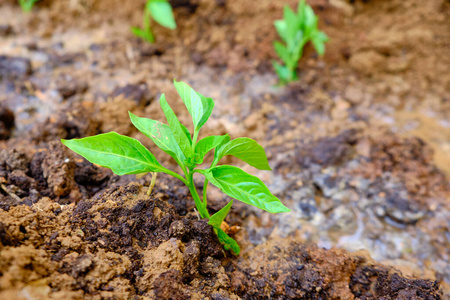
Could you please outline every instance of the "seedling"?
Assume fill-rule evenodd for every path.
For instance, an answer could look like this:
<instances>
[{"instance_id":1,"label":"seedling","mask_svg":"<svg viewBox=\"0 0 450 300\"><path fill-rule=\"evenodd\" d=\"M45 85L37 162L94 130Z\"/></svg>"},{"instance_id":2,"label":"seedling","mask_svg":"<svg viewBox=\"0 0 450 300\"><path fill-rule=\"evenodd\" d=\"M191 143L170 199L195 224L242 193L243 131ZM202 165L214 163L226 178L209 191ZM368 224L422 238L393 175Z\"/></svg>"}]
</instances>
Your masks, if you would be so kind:
<instances>
[{"instance_id":1,"label":"seedling","mask_svg":"<svg viewBox=\"0 0 450 300\"><path fill-rule=\"evenodd\" d=\"M171 175L186 184L189 189L201 218L208 218L211 225L226 250L232 250L235 255L239 254L240 249L236 241L227 235L220 227L231 207L232 201L220 210L211 216L207 209L207 187L210 182L230 197L272 213L289 212L290 210L282 204L280 200L273 195L260 179L243 171L238 167L227 165L217 165L224 156L233 155L259 170L271 170L264 149L255 141L249 138L243 137L231 140L228 134L209 136L197 141L200 130L210 116L214 107L214 100L196 92L186 83L174 81L175 88L186 106L192 118L194 127L193 134L180 122L166 100L163 93L160 98L160 104L167 120L168 125L158 121L140 117L129 112L130 119L134 126L157 145L162 150L175 160L184 174L183 176L162 166L156 159L154 155L137 140L114 132L106 133L80 139L62 140L62 143L91 162L111 169L118 175L162 172ZM205 177L202 200L194 184L193 176L197 172ZM207 153L214 149L214 158L209 168L205 169L197 168L203 161Z\"/></svg>"},{"instance_id":2,"label":"seedling","mask_svg":"<svg viewBox=\"0 0 450 300\"><path fill-rule=\"evenodd\" d=\"M30 12L32 9L34 5L38 0L20 0L18 1L23 11L28 12Z\"/></svg>"},{"instance_id":3,"label":"seedling","mask_svg":"<svg viewBox=\"0 0 450 300\"><path fill-rule=\"evenodd\" d=\"M176 22L175 22L171 5L169 4L167 0L148 0L145 7L144 11L143 24L143 28L133 27L131 29L136 36L140 37L150 43L153 43L155 39L153 33L151 29L151 25L152 19L162 26L173 30L176 29Z\"/></svg>"},{"instance_id":4,"label":"seedling","mask_svg":"<svg viewBox=\"0 0 450 300\"><path fill-rule=\"evenodd\" d=\"M296 70L298 65L298 62L302 56L305 44L311 41L317 53L321 56L325 53L325 42L329 40L327 36L324 32L317 30L318 18L311 7L305 3L305 0L300 0L296 14L287 4L284 8L284 15L282 20L275 20L274 25L279 35L285 44L278 41L274 41L274 47L277 54L284 64L282 65L275 61L273 63L275 70L279 77L281 86L298 79Z\"/></svg>"}]
</instances>

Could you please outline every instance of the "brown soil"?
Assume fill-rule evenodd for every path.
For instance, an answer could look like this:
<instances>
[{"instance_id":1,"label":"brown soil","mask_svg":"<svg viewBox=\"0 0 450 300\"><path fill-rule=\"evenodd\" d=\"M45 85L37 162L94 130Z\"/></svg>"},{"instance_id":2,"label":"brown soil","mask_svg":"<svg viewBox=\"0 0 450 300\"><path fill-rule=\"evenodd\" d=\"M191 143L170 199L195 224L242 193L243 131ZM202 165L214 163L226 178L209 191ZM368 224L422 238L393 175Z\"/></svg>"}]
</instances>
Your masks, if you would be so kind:
<instances>
[{"instance_id":1,"label":"brown soil","mask_svg":"<svg viewBox=\"0 0 450 300\"><path fill-rule=\"evenodd\" d=\"M140 25L143 1L40 1L31 14L23 14L13 0L0 3L0 299L429 299L450 298L449 232L450 228L450 128L448 117L450 113L449 1L441 0L424 1L414 0L373 1L309 0L320 19L320 27L331 38L324 59L319 59L308 45L300 65L300 81L283 88L272 88L276 82L270 62L275 56L271 42L277 38L272 21L281 17L283 4L296 5L296 1L269 1L173 0L178 28L174 32L155 26L157 44L149 45L130 35L129 26ZM203 94L216 99L216 109L204 134L226 134L251 137L265 145L274 174L257 173L294 212L274 217L236 202L226 222L243 228L234 235L243 250L238 258L223 250L207 221L198 219L188 189L173 178L160 175L151 198L145 194L149 176L136 180L134 176L115 176L111 171L95 166L64 147L58 140L83 137L113 130L140 139L164 165L175 169L174 163L131 126L127 112L164 121L157 99L162 91L171 102L179 104L171 80L175 78L185 80ZM218 211L229 199L211 188L209 206L210 212ZM359 244L368 239L373 245L354 249L344 242L353 231ZM189 124L189 117L182 105L172 105L183 123ZM357 236L359 215L366 228L362 237ZM325 233L329 242L326 249L319 243ZM377 243L387 250L378 252Z\"/></svg>"},{"instance_id":2,"label":"brown soil","mask_svg":"<svg viewBox=\"0 0 450 300\"><path fill-rule=\"evenodd\" d=\"M438 285L432 281L407 279L400 276L394 270L377 265L363 254L350 254L342 250L325 250L290 239L274 239L270 243L257 247L237 258L224 252L210 226L193 215L182 217L168 201L148 197L140 184L130 183L124 186L112 189L100 196L68 205L60 205L46 196L31 206L21 205L0 211L1 220L0 227L2 245L0 271L2 275L0 281L2 299L55 298L71 299L90 298L110 298L129 299L134 297L164 299L200 299L208 296L214 299L304 298L331 299L346 298L405 297L415 299L439 299Z\"/></svg>"}]
</instances>

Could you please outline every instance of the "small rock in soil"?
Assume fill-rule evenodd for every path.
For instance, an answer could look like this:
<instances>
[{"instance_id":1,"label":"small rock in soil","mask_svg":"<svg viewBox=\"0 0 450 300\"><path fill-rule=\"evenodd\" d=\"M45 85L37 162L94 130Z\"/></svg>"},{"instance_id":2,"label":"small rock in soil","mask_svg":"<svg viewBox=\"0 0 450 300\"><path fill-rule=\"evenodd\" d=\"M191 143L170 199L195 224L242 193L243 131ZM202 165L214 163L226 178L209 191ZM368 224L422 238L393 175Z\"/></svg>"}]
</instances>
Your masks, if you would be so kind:
<instances>
[{"instance_id":1,"label":"small rock in soil","mask_svg":"<svg viewBox=\"0 0 450 300\"><path fill-rule=\"evenodd\" d=\"M113 91L112 96L113 97L117 97L121 96L125 98L130 100L134 100L138 105L146 106L146 105L150 104L151 100L154 96L149 92L147 84L143 83L141 84L129 84L122 87L118 87Z\"/></svg>"},{"instance_id":2,"label":"small rock in soil","mask_svg":"<svg viewBox=\"0 0 450 300\"><path fill-rule=\"evenodd\" d=\"M56 197L61 197L68 196L73 191L79 190L78 189L74 179L75 165L71 154L67 148L66 149L59 141L50 143L48 153L43 160L42 167L43 176L47 181L48 186Z\"/></svg>"},{"instance_id":3,"label":"small rock in soil","mask_svg":"<svg viewBox=\"0 0 450 300\"><path fill-rule=\"evenodd\" d=\"M325 166L336 165L345 161L352 152L352 146L356 144L357 140L357 130L346 130L334 137L327 137L319 139L317 142L307 148L302 155L299 156L299 161L303 167L309 166L311 162Z\"/></svg>"},{"instance_id":4,"label":"small rock in soil","mask_svg":"<svg viewBox=\"0 0 450 300\"><path fill-rule=\"evenodd\" d=\"M59 94L64 98L62 99L66 99L75 95L79 93L85 93L88 88L88 86L86 82L76 80L72 76L68 75L63 75L58 79L57 83L57 87Z\"/></svg>"},{"instance_id":5,"label":"small rock in soil","mask_svg":"<svg viewBox=\"0 0 450 300\"><path fill-rule=\"evenodd\" d=\"M418 204L408 199L403 198L399 195L393 195L387 198L386 207L386 212L388 216L392 218L396 221L405 224L412 224L416 222L425 216L426 211L420 209Z\"/></svg>"},{"instance_id":6,"label":"small rock in soil","mask_svg":"<svg viewBox=\"0 0 450 300\"><path fill-rule=\"evenodd\" d=\"M96 193L107 184L105 183L110 179L111 175L111 170L104 168L100 168L96 166L84 159L82 160L75 160L76 165L75 174L75 181L79 184L83 186L92 193Z\"/></svg>"},{"instance_id":7,"label":"small rock in soil","mask_svg":"<svg viewBox=\"0 0 450 300\"><path fill-rule=\"evenodd\" d=\"M1 37L5 37L12 34L13 33L13 29L11 25L7 24L1 24L0 27L0 35Z\"/></svg>"},{"instance_id":8,"label":"small rock in soil","mask_svg":"<svg viewBox=\"0 0 450 300\"><path fill-rule=\"evenodd\" d=\"M92 117L92 112L81 105L77 105L67 110L65 110L58 114L56 118L49 118L41 125L34 127L31 134L33 138L36 142L45 141L52 141L63 138L65 139L80 138L94 135L100 133L100 128L101 123Z\"/></svg>"},{"instance_id":9,"label":"small rock in soil","mask_svg":"<svg viewBox=\"0 0 450 300\"><path fill-rule=\"evenodd\" d=\"M9 181L16 186L23 190L28 190L33 187L35 186L35 180L27 175L23 170L13 170L9 175Z\"/></svg>"},{"instance_id":10,"label":"small rock in soil","mask_svg":"<svg viewBox=\"0 0 450 300\"><path fill-rule=\"evenodd\" d=\"M0 151L0 171L3 170L11 172L11 171L16 170L22 170L26 172L28 172L28 163L29 165L28 159L25 153L17 150L15 149L4 149Z\"/></svg>"},{"instance_id":11,"label":"small rock in soil","mask_svg":"<svg viewBox=\"0 0 450 300\"><path fill-rule=\"evenodd\" d=\"M191 299L189 290L187 286L183 282L181 276L181 272L177 270L172 269L163 273L155 280L154 285L155 290L154 291L155 297L158 299L178 299L182 300L187 299L185 300Z\"/></svg>"},{"instance_id":12,"label":"small rock in soil","mask_svg":"<svg viewBox=\"0 0 450 300\"><path fill-rule=\"evenodd\" d=\"M212 276L217 275L217 274L219 271L219 267L221 264L220 260L212 258L213 257L207 257L205 261L201 264L201 273L206 276Z\"/></svg>"},{"instance_id":13,"label":"small rock in soil","mask_svg":"<svg viewBox=\"0 0 450 300\"><path fill-rule=\"evenodd\" d=\"M183 272L183 277L185 281L189 281L193 279L196 274L197 276L199 263L200 255L200 249L201 245L196 241L192 241L192 242L188 244L183 254L184 265Z\"/></svg>"},{"instance_id":14,"label":"small rock in soil","mask_svg":"<svg viewBox=\"0 0 450 300\"><path fill-rule=\"evenodd\" d=\"M0 78L15 79L22 79L26 77L32 73L31 63L29 59L25 58L17 57L13 57L1 55L0 58Z\"/></svg>"},{"instance_id":15,"label":"small rock in soil","mask_svg":"<svg viewBox=\"0 0 450 300\"><path fill-rule=\"evenodd\" d=\"M384 56L373 50L366 51L355 53L357 54L352 55L349 61L350 66L356 70L366 75L372 75L383 70L386 63L386 60Z\"/></svg>"},{"instance_id":16,"label":"small rock in soil","mask_svg":"<svg viewBox=\"0 0 450 300\"><path fill-rule=\"evenodd\" d=\"M380 299L423 299L428 300L441 299L439 289L437 283L429 280L411 279L400 277L397 273L389 274L388 270L384 268L380 268L369 266L358 266L351 278L350 285L353 294L361 299L369 299L373 298Z\"/></svg>"}]
</instances>

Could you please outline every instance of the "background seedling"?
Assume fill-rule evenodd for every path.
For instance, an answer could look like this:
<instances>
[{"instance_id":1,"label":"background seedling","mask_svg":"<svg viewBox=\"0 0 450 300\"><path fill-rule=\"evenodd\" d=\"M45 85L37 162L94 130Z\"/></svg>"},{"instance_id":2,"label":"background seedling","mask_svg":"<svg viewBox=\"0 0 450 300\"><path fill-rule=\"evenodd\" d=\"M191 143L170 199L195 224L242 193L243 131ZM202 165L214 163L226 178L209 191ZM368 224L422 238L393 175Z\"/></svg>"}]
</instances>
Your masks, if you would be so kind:
<instances>
[{"instance_id":1,"label":"background seedling","mask_svg":"<svg viewBox=\"0 0 450 300\"><path fill-rule=\"evenodd\" d=\"M130 119L134 126L177 162L183 172L183 176L162 166L151 152L135 139L111 132L81 139L62 140L62 143L91 162L109 168L118 175L164 172L177 178L187 185L194 200L197 210L202 218L207 218L225 249L232 250L235 255L239 254L240 249L236 241L227 235L220 227L231 207L232 201L212 216L207 211L207 187L210 182L229 196L272 213L289 212L279 199L272 194L260 179L247 173L240 168L228 165L217 165L224 156L233 155L259 170L271 170L264 149L255 141L249 138L242 137L231 140L228 134L220 136L209 136L197 141L200 130L212 113L214 106L214 100L196 92L186 83L174 81L175 88L186 106L193 120L194 130L192 135L188 130L178 119L166 100L164 93L160 98L160 105L166 117L168 124L146 118L141 118L129 112ZM196 172L205 176L202 200L195 187L193 177ZM208 169L198 169L197 165L202 164L207 153L214 149L214 159Z\"/></svg>"},{"instance_id":2,"label":"background seedling","mask_svg":"<svg viewBox=\"0 0 450 300\"><path fill-rule=\"evenodd\" d=\"M296 14L287 4L284 8L284 12L283 19L274 22L275 27L284 44L278 41L274 41L274 47L277 54L284 64L283 66L274 60L273 65L282 85L289 83L298 79L296 70L298 65L298 62L302 56L305 44L311 41L317 53L321 56L325 53L325 43L328 39L325 33L317 29L318 19L311 7L305 3L305 0L300 0Z\"/></svg>"},{"instance_id":3,"label":"background seedling","mask_svg":"<svg viewBox=\"0 0 450 300\"><path fill-rule=\"evenodd\" d=\"M30 12L32 9L35 3L39 1L40 0L20 0L18 1L23 11L28 12Z\"/></svg>"},{"instance_id":4,"label":"background seedling","mask_svg":"<svg viewBox=\"0 0 450 300\"><path fill-rule=\"evenodd\" d=\"M173 30L176 29L176 22L175 22L171 5L169 4L167 0L148 0L145 7L144 11L143 24L143 28L133 27L131 29L134 34L139 37L151 43L153 43L155 39L151 27L152 19L162 26Z\"/></svg>"}]
</instances>

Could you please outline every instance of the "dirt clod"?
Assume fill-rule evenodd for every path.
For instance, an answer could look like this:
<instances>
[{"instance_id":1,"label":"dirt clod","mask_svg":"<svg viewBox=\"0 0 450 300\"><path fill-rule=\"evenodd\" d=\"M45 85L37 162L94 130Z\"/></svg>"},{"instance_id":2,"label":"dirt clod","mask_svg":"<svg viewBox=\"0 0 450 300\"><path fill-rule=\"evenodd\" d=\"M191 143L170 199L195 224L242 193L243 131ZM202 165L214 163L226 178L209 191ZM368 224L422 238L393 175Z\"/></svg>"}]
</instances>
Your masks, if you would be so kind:
<instances>
[{"instance_id":1,"label":"dirt clod","mask_svg":"<svg viewBox=\"0 0 450 300\"><path fill-rule=\"evenodd\" d=\"M0 78L13 80L18 79L23 79L30 75L32 71L31 64L30 60L26 58L20 57L15 57L0 55Z\"/></svg>"},{"instance_id":2,"label":"dirt clod","mask_svg":"<svg viewBox=\"0 0 450 300\"><path fill-rule=\"evenodd\" d=\"M9 109L3 105L0 104L0 140L4 140L8 139L11 135L11 130L14 125L14 123L15 117L13 112Z\"/></svg>"}]
</instances>

